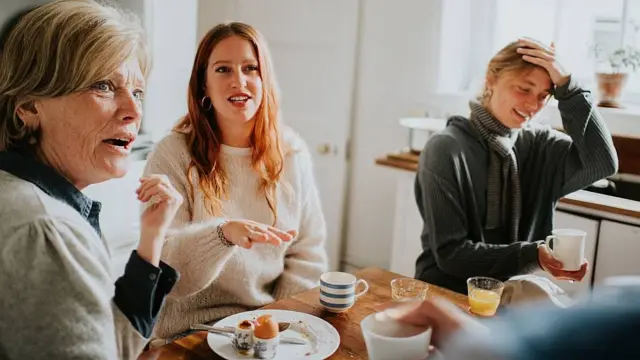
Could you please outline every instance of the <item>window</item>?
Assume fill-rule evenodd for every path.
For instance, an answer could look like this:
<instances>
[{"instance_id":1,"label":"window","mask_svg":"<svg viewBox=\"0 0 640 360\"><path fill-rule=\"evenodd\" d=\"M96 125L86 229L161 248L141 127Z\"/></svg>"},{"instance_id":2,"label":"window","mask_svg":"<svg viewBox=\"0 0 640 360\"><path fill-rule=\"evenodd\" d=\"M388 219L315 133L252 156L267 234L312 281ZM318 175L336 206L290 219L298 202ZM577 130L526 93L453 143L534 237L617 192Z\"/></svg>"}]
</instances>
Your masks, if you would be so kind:
<instances>
[{"instance_id":1,"label":"window","mask_svg":"<svg viewBox=\"0 0 640 360\"><path fill-rule=\"evenodd\" d=\"M598 58L596 50L600 50L599 54L607 54L622 47L633 46L640 50L640 0L478 0L466 3L471 7L469 34L466 39L471 46L466 51L468 79L455 84L461 90L476 93L482 86L486 64L493 55L506 44L522 36L532 37L548 44L554 42L560 62L566 67L581 84L593 90L598 89L595 85L595 72L600 71L608 71L610 68L602 55ZM640 103L640 67L635 72L631 72L623 97L623 102L632 103ZM460 70L446 68L451 62L441 59L443 73L452 72L460 74ZM442 76L440 82L441 88L449 86L445 91L452 91L451 86L445 84L448 76ZM455 39L448 39L445 32L443 44L453 40L460 41L458 33ZM465 0L457 0L458 6ZM454 20L444 18L445 22ZM460 22L459 16L455 21Z\"/></svg>"},{"instance_id":2,"label":"window","mask_svg":"<svg viewBox=\"0 0 640 360\"><path fill-rule=\"evenodd\" d=\"M625 3L624 15L625 27L623 33L624 43L633 46L640 51L640 0L627 0ZM639 68L631 75L629 83L626 90L629 93L635 94L638 103L640 103L640 68Z\"/></svg>"}]
</instances>

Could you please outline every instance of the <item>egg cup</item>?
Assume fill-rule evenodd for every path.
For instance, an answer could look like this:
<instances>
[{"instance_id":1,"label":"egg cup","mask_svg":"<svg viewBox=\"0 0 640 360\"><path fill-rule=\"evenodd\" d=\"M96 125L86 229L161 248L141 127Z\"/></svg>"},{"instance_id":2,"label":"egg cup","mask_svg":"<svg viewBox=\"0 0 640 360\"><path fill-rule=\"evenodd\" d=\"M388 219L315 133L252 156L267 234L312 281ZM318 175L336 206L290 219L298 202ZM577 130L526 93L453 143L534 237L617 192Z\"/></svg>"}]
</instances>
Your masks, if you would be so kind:
<instances>
[{"instance_id":1,"label":"egg cup","mask_svg":"<svg viewBox=\"0 0 640 360\"><path fill-rule=\"evenodd\" d=\"M254 345L254 357L261 359L271 359L275 357L280 340L280 334L278 334L274 337L269 339L264 339L257 337L254 335L253 339Z\"/></svg>"},{"instance_id":2,"label":"egg cup","mask_svg":"<svg viewBox=\"0 0 640 360\"><path fill-rule=\"evenodd\" d=\"M247 320L242 320L235 328L232 343L236 350L243 355L249 355L253 352L254 344L254 324Z\"/></svg>"}]
</instances>

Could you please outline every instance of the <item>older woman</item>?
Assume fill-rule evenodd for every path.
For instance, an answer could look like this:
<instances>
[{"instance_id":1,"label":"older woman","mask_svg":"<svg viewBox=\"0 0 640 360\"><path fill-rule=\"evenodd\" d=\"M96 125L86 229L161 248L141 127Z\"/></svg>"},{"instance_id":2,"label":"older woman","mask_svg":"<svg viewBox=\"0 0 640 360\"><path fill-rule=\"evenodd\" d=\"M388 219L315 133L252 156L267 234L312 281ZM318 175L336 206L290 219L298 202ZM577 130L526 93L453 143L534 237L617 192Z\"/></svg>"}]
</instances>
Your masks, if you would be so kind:
<instances>
[{"instance_id":1,"label":"older woman","mask_svg":"<svg viewBox=\"0 0 640 360\"><path fill-rule=\"evenodd\" d=\"M487 276L505 280L513 276L543 269L555 277L580 281L586 273L587 263L576 272L562 271L563 264L552 256L542 241L552 231L554 207L559 199L617 171L618 162L611 136L601 116L593 104L589 91L580 87L556 60L554 49L531 39L521 39L504 47L489 62L486 74L486 86L479 101L470 102L470 117L455 116L449 119L447 128L429 140L421 156L415 189L416 200L424 222L422 237L423 252L417 260L416 278L466 294L466 278L474 276ZM552 95L556 98L566 134L548 127L528 123L543 107Z\"/></svg>"},{"instance_id":2,"label":"older woman","mask_svg":"<svg viewBox=\"0 0 640 360\"><path fill-rule=\"evenodd\" d=\"M152 176L141 179L137 197L144 203L153 202L141 216L141 235L138 247L132 253L123 276L113 284L110 279L108 246L102 239L99 222L100 204L84 196L81 190L87 186L125 175L132 144L140 128L141 108L148 65L142 29L136 21L115 9L87 0L59 0L29 11L16 25L9 35L0 60L0 223L0 355L2 359L96 359L135 358L144 346L166 295L176 281L177 273L159 260L164 237L182 200L165 176Z\"/></svg>"},{"instance_id":3,"label":"older woman","mask_svg":"<svg viewBox=\"0 0 640 360\"><path fill-rule=\"evenodd\" d=\"M268 49L262 35L251 26L241 23L229 23L215 26L201 40L193 66L188 95L188 112L171 134L162 140L148 159L146 174L166 174L186 200L179 210L174 223L175 233L169 237L163 252L163 259L180 271L182 277L170 295L155 332L159 338L169 339L189 329L190 324L209 322L243 311L256 308L317 285L321 274L327 267L325 248L326 227L315 183L310 155L303 140L291 130L281 125L279 115L279 98Z\"/></svg>"}]
</instances>

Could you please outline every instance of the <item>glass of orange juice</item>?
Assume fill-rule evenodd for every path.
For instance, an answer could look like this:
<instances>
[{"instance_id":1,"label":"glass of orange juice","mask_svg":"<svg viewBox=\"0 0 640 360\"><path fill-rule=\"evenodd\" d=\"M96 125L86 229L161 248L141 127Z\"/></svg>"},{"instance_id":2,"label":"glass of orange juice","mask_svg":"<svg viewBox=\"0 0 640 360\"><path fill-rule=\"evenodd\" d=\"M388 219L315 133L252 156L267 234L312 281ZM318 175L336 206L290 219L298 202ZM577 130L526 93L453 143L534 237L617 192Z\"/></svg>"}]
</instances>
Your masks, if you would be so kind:
<instances>
[{"instance_id":1,"label":"glass of orange juice","mask_svg":"<svg viewBox=\"0 0 640 360\"><path fill-rule=\"evenodd\" d=\"M500 303L501 297L504 287L504 283L495 279L487 277L472 277L467 280L468 294L468 299L470 307L470 311L475 314L481 316L493 316L495 313Z\"/></svg>"}]
</instances>

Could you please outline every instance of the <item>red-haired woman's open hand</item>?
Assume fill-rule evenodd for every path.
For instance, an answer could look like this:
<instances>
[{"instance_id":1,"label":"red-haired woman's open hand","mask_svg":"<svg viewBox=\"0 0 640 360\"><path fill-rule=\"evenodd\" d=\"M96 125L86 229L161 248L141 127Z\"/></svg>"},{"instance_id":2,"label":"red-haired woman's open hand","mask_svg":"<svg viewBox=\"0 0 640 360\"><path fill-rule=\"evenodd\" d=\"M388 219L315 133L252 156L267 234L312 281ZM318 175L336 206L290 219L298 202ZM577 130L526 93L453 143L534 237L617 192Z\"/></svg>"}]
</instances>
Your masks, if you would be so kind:
<instances>
[{"instance_id":1,"label":"red-haired woman's open hand","mask_svg":"<svg viewBox=\"0 0 640 360\"><path fill-rule=\"evenodd\" d=\"M250 220L242 219L227 220L221 227L225 240L235 245L248 249L252 247L253 243L265 243L278 246L284 242L290 242L297 234L296 230L283 231L277 228Z\"/></svg>"}]
</instances>

